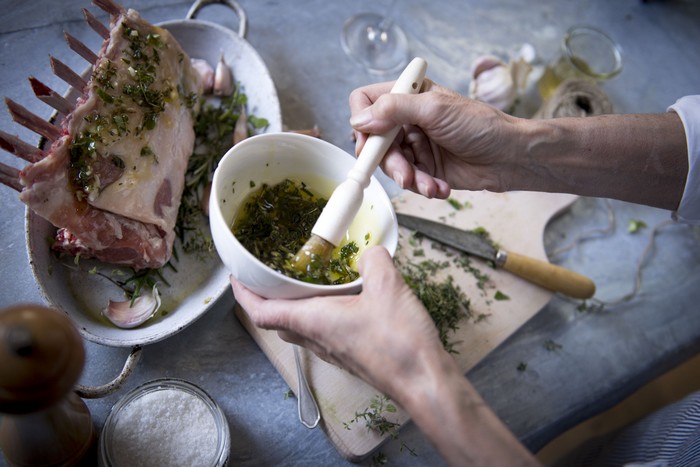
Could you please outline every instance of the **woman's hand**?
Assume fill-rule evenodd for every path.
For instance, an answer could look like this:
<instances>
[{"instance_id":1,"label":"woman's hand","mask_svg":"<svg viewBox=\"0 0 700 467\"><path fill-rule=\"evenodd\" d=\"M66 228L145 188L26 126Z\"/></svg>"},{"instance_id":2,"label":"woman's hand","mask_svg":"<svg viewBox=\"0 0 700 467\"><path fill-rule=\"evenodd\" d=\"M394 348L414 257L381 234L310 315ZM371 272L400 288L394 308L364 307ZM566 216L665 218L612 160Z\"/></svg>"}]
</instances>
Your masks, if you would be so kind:
<instances>
[{"instance_id":1,"label":"woman's hand","mask_svg":"<svg viewBox=\"0 0 700 467\"><path fill-rule=\"evenodd\" d=\"M277 330L283 339L309 348L322 358L348 370L389 395L396 394L395 384L419 371L415 357L418 349L435 353L444 352L436 328L426 310L405 282L386 250L380 246L364 251L357 267L363 279L363 290L359 295L322 297L296 300L267 300L254 294L233 278L231 280L235 297L257 327Z\"/></svg>"},{"instance_id":2,"label":"woman's hand","mask_svg":"<svg viewBox=\"0 0 700 467\"><path fill-rule=\"evenodd\" d=\"M453 358L444 349L432 320L423 306L407 285L384 247L373 247L362 254L358 267L363 280L363 290L359 295L322 297L296 300L267 300L254 294L232 278L231 282L235 297L256 326L277 330L283 339L309 348L323 358L343 367L362 379L406 409L410 416L451 465L536 465L536 460L513 436L484 402L464 376Z\"/></svg>"},{"instance_id":3,"label":"woman's hand","mask_svg":"<svg viewBox=\"0 0 700 467\"><path fill-rule=\"evenodd\" d=\"M399 124L403 129L381 163L381 168L401 186L429 197L447 198L451 189L484 190L495 192L520 190L567 193L617 199L673 210L677 209L683 193L688 172L688 155L683 123L675 112L634 115L621 114L536 120L514 117L425 80L423 92L416 95L390 94L391 83L374 84L354 90L350 97L351 123L358 139L357 150L361 148L369 134L380 134Z\"/></svg>"},{"instance_id":4,"label":"woman's hand","mask_svg":"<svg viewBox=\"0 0 700 467\"><path fill-rule=\"evenodd\" d=\"M403 130L381 163L382 170L394 179L398 185L429 197L448 198L451 189L489 190L499 192L509 190L508 182L504 175L513 171L512 166L516 161L516 128L520 120L477 101L471 100L426 79L421 93L416 95L390 94L392 83L381 83L358 88L350 94L351 124L356 133L358 154L369 134L381 134L400 124Z\"/></svg>"}]
</instances>

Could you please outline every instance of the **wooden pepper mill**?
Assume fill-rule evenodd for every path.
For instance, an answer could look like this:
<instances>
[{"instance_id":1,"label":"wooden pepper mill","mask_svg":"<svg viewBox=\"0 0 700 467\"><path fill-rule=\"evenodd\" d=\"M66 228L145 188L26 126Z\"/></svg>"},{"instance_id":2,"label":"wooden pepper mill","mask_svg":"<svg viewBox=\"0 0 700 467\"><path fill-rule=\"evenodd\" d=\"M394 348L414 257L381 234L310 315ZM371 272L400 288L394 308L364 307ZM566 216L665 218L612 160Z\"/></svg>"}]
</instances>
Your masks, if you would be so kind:
<instances>
[{"instance_id":1,"label":"wooden pepper mill","mask_svg":"<svg viewBox=\"0 0 700 467\"><path fill-rule=\"evenodd\" d=\"M89 409L73 390L84 366L85 354L82 339L72 323L63 313L37 305L18 305L0 311L0 409L0 446L8 463L15 466L76 465L82 460L94 445L95 431Z\"/></svg>"}]
</instances>

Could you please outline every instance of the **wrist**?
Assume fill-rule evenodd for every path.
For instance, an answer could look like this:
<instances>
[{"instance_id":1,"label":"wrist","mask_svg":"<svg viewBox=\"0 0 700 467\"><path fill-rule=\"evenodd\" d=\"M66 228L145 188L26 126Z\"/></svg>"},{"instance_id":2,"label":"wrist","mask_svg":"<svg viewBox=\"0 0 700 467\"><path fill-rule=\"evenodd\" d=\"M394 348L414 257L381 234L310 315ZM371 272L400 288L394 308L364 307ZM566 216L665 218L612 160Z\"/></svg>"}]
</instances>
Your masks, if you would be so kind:
<instances>
[{"instance_id":1,"label":"wrist","mask_svg":"<svg viewBox=\"0 0 700 467\"><path fill-rule=\"evenodd\" d=\"M546 125L542 125L542 121L523 118L510 117L500 138L504 144L499 150L503 162L499 168L503 191L517 191L521 190L534 191L552 191L541 188L547 183L546 176L547 162L543 148L560 138L558 130Z\"/></svg>"},{"instance_id":2,"label":"wrist","mask_svg":"<svg viewBox=\"0 0 700 467\"><path fill-rule=\"evenodd\" d=\"M466 378L451 355L441 349L432 355L418 355L417 360L425 359L421 365L422 371L404 383L398 391L399 400L393 399L407 411L412 419L450 465L514 465L537 465L536 459L518 441L485 402Z\"/></svg>"}]
</instances>

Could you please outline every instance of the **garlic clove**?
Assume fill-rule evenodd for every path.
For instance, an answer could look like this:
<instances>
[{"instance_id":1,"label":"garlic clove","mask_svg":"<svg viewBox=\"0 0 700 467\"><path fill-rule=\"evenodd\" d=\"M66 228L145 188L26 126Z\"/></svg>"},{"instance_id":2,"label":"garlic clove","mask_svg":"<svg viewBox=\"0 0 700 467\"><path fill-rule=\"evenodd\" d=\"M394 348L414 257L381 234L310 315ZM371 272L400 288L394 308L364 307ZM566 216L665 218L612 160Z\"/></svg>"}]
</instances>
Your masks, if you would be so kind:
<instances>
[{"instance_id":1,"label":"garlic clove","mask_svg":"<svg viewBox=\"0 0 700 467\"><path fill-rule=\"evenodd\" d=\"M505 111L509 110L515 101L517 92L510 66L494 56L486 55L476 59L472 66L472 79L469 86L469 97L486 103L500 110Z\"/></svg>"},{"instance_id":2,"label":"garlic clove","mask_svg":"<svg viewBox=\"0 0 700 467\"><path fill-rule=\"evenodd\" d=\"M191 63L193 68L195 69L202 79L203 87L203 94L211 94L213 90L214 82L214 77L215 73L213 68L206 60L194 58L191 58Z\"/></svg>"},{"instance_id":3,"label":"garlic clove","mask_svg":"<svg viewBox=\"0 0 700 467\"><path fill-rule=\"evenodd\" d=\"M234 127L233 136L233 143L234 145L248 137L248 121L246 111L243 107Z\"/></svg>"},{"instance_id":4,"label":"garlic clove","mask_svg":"<svg viewBox=\"0 0 700 467\"><path fill-rule=\"evenodd\" d=\"M151 295L142 295L134 300L120 301L114 301L110 300L108 305L103 311L103 315L111 322L118 327L128 329L139 326L153 316L158 310L161 304L161 300L157 285L154 285Z\"/></svg>"},{"instance_id":5,"label":"garlic clove","mask_svg":"<svg viewBox=\"0 0 700 467\"><path fill-rule=\"evenodd\" d=\"M224 57L222 53L215 69L214 82L214 94L217 96L228 96L232 94L234 89L233 76L231 70L225 62Z\"/></svg>"}]
</instances>

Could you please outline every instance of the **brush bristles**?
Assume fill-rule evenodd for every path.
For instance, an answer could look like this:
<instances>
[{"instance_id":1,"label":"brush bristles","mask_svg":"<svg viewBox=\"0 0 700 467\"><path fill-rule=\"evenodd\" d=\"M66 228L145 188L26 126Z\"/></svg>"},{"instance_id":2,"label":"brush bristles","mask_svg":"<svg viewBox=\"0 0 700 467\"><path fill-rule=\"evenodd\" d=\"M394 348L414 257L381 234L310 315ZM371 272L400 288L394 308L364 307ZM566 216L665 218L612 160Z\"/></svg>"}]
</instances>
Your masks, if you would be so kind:
<instances>
[{"instance_id":1,"label":"brush bristles","mask_svg":"<svg viewBox=\"0 0 700 467\"><path fill-rule=\"evenodd\" d=\"M321 262L321 264L325 264L329 262L334 246L334 245L321 237L312 234L309 239L299 251L294 258L291 265L298 271L302 272L306 272L311 264Z\"/></svg>"}]
</instances>

